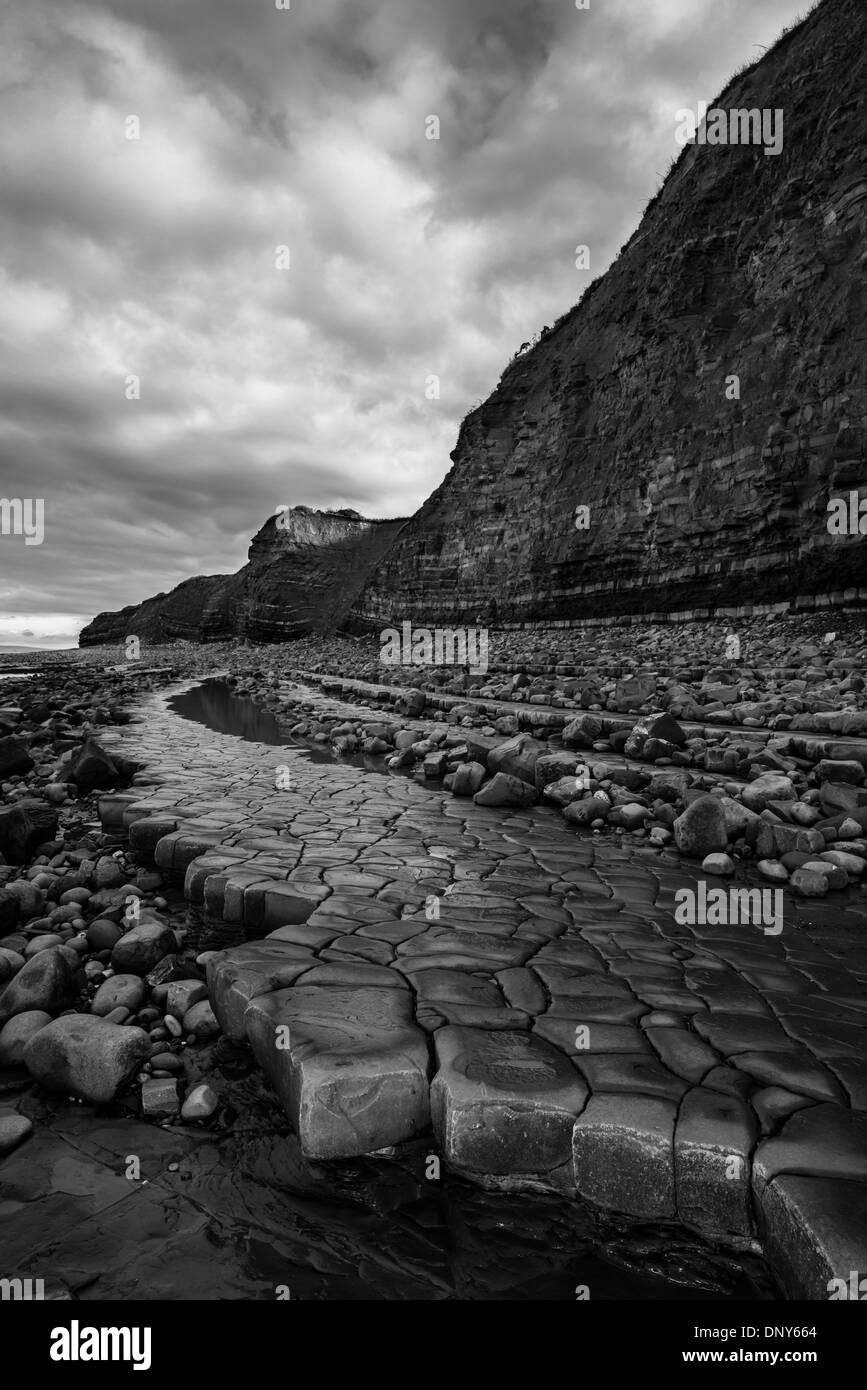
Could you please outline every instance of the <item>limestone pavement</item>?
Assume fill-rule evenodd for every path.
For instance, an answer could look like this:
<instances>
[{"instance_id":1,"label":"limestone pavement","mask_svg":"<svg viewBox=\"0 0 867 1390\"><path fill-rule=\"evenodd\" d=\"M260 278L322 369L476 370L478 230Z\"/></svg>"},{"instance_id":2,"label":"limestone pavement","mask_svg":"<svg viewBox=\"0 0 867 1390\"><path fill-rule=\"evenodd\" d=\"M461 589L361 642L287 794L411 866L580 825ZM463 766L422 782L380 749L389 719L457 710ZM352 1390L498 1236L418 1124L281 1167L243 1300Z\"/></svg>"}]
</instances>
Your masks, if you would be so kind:
<instances>
[{"instance_id":1,"label":"limestone pavement","mask_svg":"<svg viewBox=\"0 0 867 1390\"><path fill-rule=\"evenodd\" d=\"M207 967L210 1001L227 1036L248 1042L284 1105L308 1158L337 1159L378 1151L433 1130L435 1148L449 1166L489 1187L575 1192L593 1204L648 1222L678 1222L738 1249L762 1247L788 1296L827 1299L829 1281L867 1268L867 1069L863 1057L867 969L863 907L787 900L784 932L674 922L674 892L696 876L672 854L581 836L544 806L508 813L476 805L405 777L310 761L301 750L248 743L183 720L166 705L174 690L146 695L135 708L140 720L111 736L146 767L129 792L104 795L99 808L106 829L127 826L136 856L183 881L187 899L258 939L210 957ZM289 765L293 790L279 789L276 768Z\"/></svg>"}]
</instances>

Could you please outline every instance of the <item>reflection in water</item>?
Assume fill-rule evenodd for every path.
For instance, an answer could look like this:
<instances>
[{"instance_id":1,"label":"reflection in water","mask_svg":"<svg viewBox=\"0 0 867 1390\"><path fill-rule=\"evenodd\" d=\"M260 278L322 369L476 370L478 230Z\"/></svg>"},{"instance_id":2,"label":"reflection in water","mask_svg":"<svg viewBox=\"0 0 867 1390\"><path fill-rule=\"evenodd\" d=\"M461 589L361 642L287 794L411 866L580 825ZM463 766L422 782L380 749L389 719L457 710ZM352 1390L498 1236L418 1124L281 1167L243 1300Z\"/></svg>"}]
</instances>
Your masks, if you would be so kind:
<instances>
[{"instance_id":1,"label":"reflection in water","mask_svg":"<svg viewBox=\"0 0 867 1390\"><path fill-rule=\"evenodd\" d=\"M271 713L262 709L250 698L235 695L227 683L220 680L210 680L197 687L168 701L171 708L183 717L205 725L216 732L237 736L249 741L275 745L286 745L287 740L281 733L277 718Z\"/></svg>"},{"instance_id":2,"label":"reflection in water","mask_svg":"<svg viewBox=\"0 0 867 1390\"><path fill-rule=\"evenodd\" d=\"M203 725L218 733L239 737L248 741L293 748L305 752L313 762L345 764L388 775L412 776L412 769L387 769L384 756L360 753L339 754L327 743L316 743L312 739L293 737L273 713L263 709L250 698L237 695L224 680L212 678L185 693L172 697L168 702L170 708L180 716Z\"/></svg>"}]
</instances>

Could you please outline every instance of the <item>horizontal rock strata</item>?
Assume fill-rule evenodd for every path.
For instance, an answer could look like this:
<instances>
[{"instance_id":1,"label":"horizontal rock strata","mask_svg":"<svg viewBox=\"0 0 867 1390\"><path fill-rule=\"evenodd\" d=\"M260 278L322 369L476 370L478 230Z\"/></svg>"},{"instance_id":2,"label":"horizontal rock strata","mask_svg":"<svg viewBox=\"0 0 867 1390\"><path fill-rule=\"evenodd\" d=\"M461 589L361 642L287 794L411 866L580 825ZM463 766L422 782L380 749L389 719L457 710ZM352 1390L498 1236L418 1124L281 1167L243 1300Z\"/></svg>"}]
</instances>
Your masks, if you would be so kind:
<instances>
[{"instance_id":1,"label":"horizontal rock strata","mask_svg":"<svg viewBox=\"0 0 867 1390\"><path fill-rule=\"evenodd\" d=\"M493 394L464 419L447 477L405 528L354 607L357 624L383 627L396 617L421 624L525 621L736 608L865 587L865 536L828 534L828 499L867 491L863 317L867 183L860 154L866 127L853 51L867 43L867 14L859 0L827 0L753 66L736 76L710 107L783 110L783 151L768 158L756 145L687 145L615 263L539 341L509 364ZM588 529L576 529L578 506L590 508Z\"/></svg>"},{"instance_id":2,"label":"horizontal rock strata","mask_svg":"<svg viewBox=\"0 0 867 1390\"><path fill-rule=\"evenodd\" d=\"M267 520L250 544L247 565L235 574L202 577L185 581L173 590L114 613L102 613L83 629L79 639L81 647L124 642L128 635L138 636L141 641L162 642L178 639L213 641L232 635L255 641L279 641L312 631L325 631L340 625L369 574L404 522L367 520L351 510L321 511L299 505Z\"/></svg>"}]
</instances>

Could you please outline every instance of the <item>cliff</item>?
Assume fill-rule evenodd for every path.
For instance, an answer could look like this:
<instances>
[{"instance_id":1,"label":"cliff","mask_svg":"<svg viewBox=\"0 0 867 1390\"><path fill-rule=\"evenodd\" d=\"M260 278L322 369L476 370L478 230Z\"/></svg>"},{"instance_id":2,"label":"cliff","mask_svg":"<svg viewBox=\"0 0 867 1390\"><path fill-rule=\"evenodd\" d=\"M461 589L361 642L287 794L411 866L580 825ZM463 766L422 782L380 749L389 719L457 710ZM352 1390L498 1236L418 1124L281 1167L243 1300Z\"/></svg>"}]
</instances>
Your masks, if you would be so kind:
<instances>
[{"instance_id":1,"label":"cliff","mask_svg":"<svg viewBox=\"0 0 867 1390\"><path fill-rule=\"evenodd\" d=\"M114 613L102 613L80 632L79 646L115 644L132 635L156 643L179 638L205 641L237 636L259 641L281 640L311 632L328 631L341 626L364 583L405 522L369 520L350 510L322 511L300 506L268 518L249 546L248 563L235 575L220 575L188 579L171 591Z\"/></svg>"},{"instance_id":2,"label":"cliff","mask_svg":"<svg viewBox=\"0 0 867 1390\"><path fill-rule=\"evenodd\" d=\"M410 521L372 522L352 513L293 509L285 533L269 518L251 544L248 563L237 575L195 579L122 614L101 614L81 635L82 646L136 632L151 638L244 636L267 641L336 628L379 629L408 619L424 625L547 621L738 608L769 603L867 603L867 535L829 533L828 500L866 490L865 277L867 270L867 103L863 57L867 44L865 0L826 0L756 63L735 76L710 109L766 111L783 141L778 153L765 153L764 143L687 143L614 264L533 348L513 358L490 398L464 420L446 479Z\"/></svg>"},{"instance_id":3,"label":"cliff","mask_svg":"<svg viewBox=\"0 0 867 1390\"><path fill-rule=\"evenodd\" d=\"M382 626L393 621L525 621L761 604L821 593L836 603L867 582L867 537L828 534L827 500L866 484L865 289L867 210L867 119L863 59L867 44L867 9L862 0L827 0L752 67L735 77L710 107L783 110L783 149L767 156L760 145L687 144L617 261L534 348L511 362L492 396L463 421L449 475L408 524L354 608L353 626ZM590 507L587 530L575 529L577 506Z\"/></svg>"},{"instance_id":4,"label":"cliff","mask_svg":"<svg viewBox=\"0 0 867 1390\"><path fill-rule=\"evenodd\" d=\"M164 642L176 639L198 640L201 636L202 616L209 604L216 601L222 586L232 578L223 574L188 579L168 593L160 593L138 605L130 605L118 611L101 613L79 633L79 647L121 643L132 634L150 642Z\"/></svg>"}]
</instances>

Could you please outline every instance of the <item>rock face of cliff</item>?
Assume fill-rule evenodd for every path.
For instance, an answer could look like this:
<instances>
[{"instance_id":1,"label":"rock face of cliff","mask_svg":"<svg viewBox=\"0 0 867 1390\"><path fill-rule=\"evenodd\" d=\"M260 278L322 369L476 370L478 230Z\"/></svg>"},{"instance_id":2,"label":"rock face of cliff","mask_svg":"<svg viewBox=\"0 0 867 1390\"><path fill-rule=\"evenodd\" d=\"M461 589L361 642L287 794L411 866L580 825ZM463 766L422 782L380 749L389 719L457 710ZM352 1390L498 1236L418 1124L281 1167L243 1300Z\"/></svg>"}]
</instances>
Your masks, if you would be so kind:
<instances>
[{"instance_id":1,"label":"rock face of cliff","mask_svg":"<svg viewBox=\"0 0 867 1390\"><path fill-rule=\"evenodd\" d=\"M767 156L759 144L688 144L615 264L534 348L510 363L491 398L465 418L449 474L403 531L355 606L352 625L380 627L405 618L417 622L540 621L763 604L820 594L840 603L867 594L867 536L829 535L827 501L867 485L864 444L867 419L865 285L867 262L867 86L864 81L867 11L864 0L827 0L709 106L783 111L783 149ZM589 507L589 527L576 529L578 506Z\"/></svg>"},{"instance_id":2,"label":"rock face of cliff","mask_svg":"<svg viewBox=\"0 0 867 1390\"><path fill-rule=\"evenodd\" d=\"M406 521L372 521L351 510L322 511L300 506L267 520L250 544L247 563L237 574L200 577L185 581L171 591L114 613L102 613L79 634L79 646L114 644L133 634L149 642L165 642L173 639L218 640L233 636L259 641L275 641L312 632L330 631L342 625L361 588Z\"/></svg>"},{"instance_id":3,"label":"rock face of cliff","mask_svg":"<svg viewBox=\"0 0 867 1390\"><path fill-rule=\"evenodd\" d=\"M353 512L293 508L283 529L270 517L251 544L248 564L236 575L199 578L119 614L101 614L80 636L81 645L116 641L133 632L152 640L238 636L268 641L337 628L382 628L408 619L421 625L593 620L606 616L722 611L770 604L867 602L867 534L831 534L828 500L867 494L867 315L867 85L864 81L867 17L866 0L827 0L709 104L711 110L768 112L771 142L688 144L613 266L533 348L511 361L492 396L464 420L446 479L410 521L367 521ZM766 155L781 129L782 149Z\"/></svg>"},{"instance_id":4,"label":"rock face of cliff","mask_svg":"<svg viewBox=\"0 0 867 1390\"><path fill-rule=\"evenodd\" d=\"M216 603L222 586L228 583L232 576L217 575L192 578L184 581L168 593L160 593L138 605L130 605L118 611L100 613L79 635L79 647L123 643L128 636L134 635L151 642L163 642L175 639L197 640L201 637L202 615L212 602Z\"/></svg>"},{"instance_id":5,"label":"rock face of cliff","mask_svg":"<svg viewBox=\"0 0 867 1390\"><path fill-rule=\"evenodd\" d=\"M212 603L203 614L202 636L207 639L231 634L257 641L284 640L307 633L331 631L342 626L361 589L394 540L406 519L374 522L351 510L320 511L300 506L267 521L253 539L248 554L248 564L221 589L219 612Z\"/></svg>"}]
</instances>

